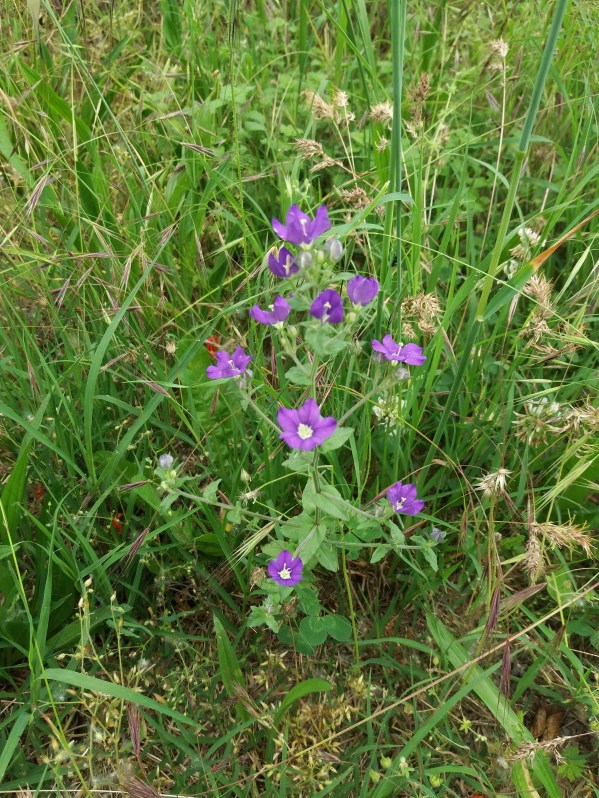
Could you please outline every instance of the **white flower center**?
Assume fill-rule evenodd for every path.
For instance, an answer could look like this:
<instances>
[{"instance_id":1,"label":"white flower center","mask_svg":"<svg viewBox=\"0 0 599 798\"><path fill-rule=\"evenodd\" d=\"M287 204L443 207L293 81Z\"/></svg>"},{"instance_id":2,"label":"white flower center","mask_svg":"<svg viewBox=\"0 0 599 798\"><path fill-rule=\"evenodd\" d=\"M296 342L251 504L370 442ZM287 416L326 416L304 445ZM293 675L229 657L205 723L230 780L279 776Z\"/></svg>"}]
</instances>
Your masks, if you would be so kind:
<instances>
[{"instance_id":1,"label":"white flower center","mask_svg":"<svg viewBox=\"0 0 599 798\"><path fill-rule=\"evenodd\" d=\"M397 500L394 507L395 511L398 511L402 509L404 504L405 504L406 499L405 497L401 497L401 498Z\"/></svg>"},{"instance_id":2,"label":"white flower center","mask_svg":"<svg viewBox=\"0 0 599 798\"><path fill-rule=\"evenodd\" d=\"M290 569L286 566L280 571L279 572L279 577L284 580L289 580L291 577L291 573Z\"/></svg>"},{"instance_id":3,"label":"white flower center","mask_svg":"<svg viewBox=\"0 0 599 798\"><path fill-rule=\"evenodd\" d=\"M297 432L298 436L303 440L307 440L311 438L313 434L313 429L309 425L302 423L298 424Z\"/></svg>"}]
</instances>

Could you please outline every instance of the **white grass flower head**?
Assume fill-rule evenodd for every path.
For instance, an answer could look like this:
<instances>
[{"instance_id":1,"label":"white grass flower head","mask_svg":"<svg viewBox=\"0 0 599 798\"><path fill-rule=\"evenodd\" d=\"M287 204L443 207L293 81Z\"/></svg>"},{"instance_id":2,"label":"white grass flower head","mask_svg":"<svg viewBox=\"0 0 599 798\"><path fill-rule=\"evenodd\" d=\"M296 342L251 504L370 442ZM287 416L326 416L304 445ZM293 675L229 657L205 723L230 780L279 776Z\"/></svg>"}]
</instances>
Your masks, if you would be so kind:
<instances>
[{"instance_id":1,"label":"white grass flower head","mask_svg":"<svg viewBox=\"0 0 599 798\"><path fill-rule=\"evenodd\" d=\"M383 425L387 429L391 429L396 426L402 417L402 411L406 401L401 400L399 396L394 396L384 395L379 398L373 408L373 412L376 417Z\"/></svg>"},{"instance_id":2,"label":"white grass flower head","mask_svg":"<svg viewBox=\"0 0 599 798\"><path fill-rule=\"evenodd\" d=\"M507 495L506 487L508 478L512 472L504 468L501 468L494 472L489 472L480 478L475 485L475 489L482 491L484 497Z\"/></svg>"}]
</instances>

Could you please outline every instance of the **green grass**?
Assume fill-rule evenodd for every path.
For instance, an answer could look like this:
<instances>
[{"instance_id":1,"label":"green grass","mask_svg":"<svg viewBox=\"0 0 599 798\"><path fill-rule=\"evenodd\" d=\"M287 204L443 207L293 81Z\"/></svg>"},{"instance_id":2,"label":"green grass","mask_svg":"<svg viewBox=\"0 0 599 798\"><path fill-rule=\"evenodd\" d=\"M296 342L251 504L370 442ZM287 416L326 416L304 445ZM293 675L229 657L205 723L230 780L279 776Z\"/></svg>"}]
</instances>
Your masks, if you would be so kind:
<instances>
[{"instance_id":1,"label":"green grass","mask_svg":"<svg viewBox=\"0 0 599 798\"><path fill-rule=\"evenodd\" d=\"M596 92L597 8L584 0L487 4L325 2L161 3L42 5L38 15L35 3L3 5L0 65L0 274L0 783L5 791L121 789L136 797L142 789L181 795L246 796L346 796L597 795L597 559L589 543L598 527L597 367L598 137ZM345 251L330 280L371 273L382 283L377 299L312 362L306 354L324 346L300 312L292 316L302 345L291 356L279 334L250 321L248 308L270 303L279 289L263 260L276 241L270 224L295 202L311 214L324 202ZM273 428L278 406L297 407L308 394L354 432L303 472ZM253 404L240 400L236 383L208 381L206 339L216 334L228 352L238 344L253 354ZM370 340L387 334L423 345L428 361L399 383L371 358ZM257 570L286 545L306 561L304 580L284 602ZM396 480L415 483L426 508L402 527L377 497ZM557 742L532 735L540 706L561 714ZM373 411L381 394L402 409L393 433ZM478 482L506 468L507 494L484 495ZM336 90L348 95L331 118L321 118L308 90L333 105ZM296 140L316 140L327 157L302 158ZM319 286L308 281L294 287L296 303L311 301ZM155 468L165 452L175 456L175 477ZM368 112L388 100L388 121ZM490 45L501 37L510 48L502 58ZM432 525L444 531L445 541L431 543Z\"/></svg>"}]
</instances>

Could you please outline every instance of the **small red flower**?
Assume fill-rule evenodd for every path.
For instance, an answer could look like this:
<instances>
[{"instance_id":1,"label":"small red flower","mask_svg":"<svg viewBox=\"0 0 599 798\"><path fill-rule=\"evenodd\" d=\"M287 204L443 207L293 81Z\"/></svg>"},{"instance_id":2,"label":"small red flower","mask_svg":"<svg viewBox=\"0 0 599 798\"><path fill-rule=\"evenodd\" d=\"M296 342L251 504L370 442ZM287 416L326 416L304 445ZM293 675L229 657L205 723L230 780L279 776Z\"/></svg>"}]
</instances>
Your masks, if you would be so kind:
<instances>
[{"instance_id":1,"label":"small red flower","mask_svg":"<svg viewBox=\"0 0 599 798\"><path fill-rule=\"evenodd\" d=\"M45 493L45 489L43 483L39 482L40 483L35 483L34 490L34 499L39 502L43 497Z\"/></svg>"},{"instance_id":2,"label":"small red flower","mask_svg":"<svg viewBox=\"0 0 599 798\"><path fill-rule=\"evenodd\" d=\"M215 360L216 353L220 343L220 337L217 335L210 335L205 342L205 346L211 358Z\"/></svg>"},{"instance_id":3,"label":"small red flower","mask_svg":"<svg viewBox=\"0 0 599 798\"><path fill-rule=\"evenodd\" d=\"M117 533L121 534L123 529L123 524L121 520L123 514L119 512L113 515L111 523L112 527L117 531Z\"/></svg>"}]
</instances>

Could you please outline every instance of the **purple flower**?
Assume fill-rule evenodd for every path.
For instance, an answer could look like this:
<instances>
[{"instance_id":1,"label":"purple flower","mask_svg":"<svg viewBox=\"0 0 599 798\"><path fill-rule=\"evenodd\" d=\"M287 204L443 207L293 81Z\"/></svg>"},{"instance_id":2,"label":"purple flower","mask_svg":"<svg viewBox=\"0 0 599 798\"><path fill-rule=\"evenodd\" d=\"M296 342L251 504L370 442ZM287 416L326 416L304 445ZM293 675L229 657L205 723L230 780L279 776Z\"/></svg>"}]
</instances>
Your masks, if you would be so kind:
<instances>
[{"instance_id":1,"label":"purple flower","mask_svg":"<svg viewBox=\"0 0 599 798\"><path fill-rule=\"evenodd\" d=\"M417 490L415 484L404 484L400 481L392 485L387 492L387 497L394 510L409 515L416 515L424 508L424 502L416 498Z\"/></svg>"},{"instance_id":2,"label":"purple flower","mask_svg":"<svg viewBox=\"0 0 599 798\"><path fill-rule=\"evenodd\" d=\"M287 550L283 550L279 554L276 559L270 561L268 567L269 576L280 585L290 587L299 583L302 578L303 563L301 558L293 558L291 553Z\"/></svg>"},{"instance_id":3,"label":"purple flower","mask_svg":"<svg viewBox=\"0 0 599 798\"><path fill-rule=\"evenodd\" d=\"M310 314L315 318L319 319L323 322L338 323L343 320L344 314L341 297L338 292L333 289L326 289L320 293L312 303L310 307Z\"/></svg>"},{"instance_id":4,"label":"purple flower","mask_svg":"<svg viewBox=\"0 0 599 798\"><path fill-rule=\"evenodd\" d=\"M237 377L243 374L246 370L249 363L252 359L252 355L246 355L243 349L239 345L231 355L223 350L216 352L216 365L209 366L206 370L207 376L211 379L215 379Z\"/></svg>"},{"instance_id":5,"label":"purple flower","mask_svg":"<svg viewBox=\"0 0 599 798\"><path fill-rule=\"evenodd\" d=\"M350 280L347 285L347 292L352 304L364 306L372 301L378 292L379 288L379 283L374 277L365 277L358 275Z\"/></svg>"},{"instance_id":6,"label":"purple flower","mask_svg":"<svg viewBox=\"0 0 599 798\"><path fill-rule=\"evenodd\" d=\"M277 419L282 431L279 437L285 441L291 448L309 451L321 444L335 432L337 423L334 417L321 417L319 406L313 399L309 398L299 409L279 408Z\"/></svg>"},{"instance_id":7,"label":"purple flower","mask_svg":"<svg viewBox=\"0 0 599 798\"><path fill-rule=\"evenodd\" d=\"M422 353L423 351L421 347L413 343L403 344L394 342L390 334L384 336L382 343L375 339L372 342L372 346L375 351L380 353L389 361L394 363L403 362L409 365L417 366L421 365L425 362L426 358Z\"/></svg>"},{"instance_id":8,"label":"purple flower","mask_svg":"<svg viewBox=\"0 0 599 798\"><path fill-rule=\"evenodd\" d=\"M445 535L438 527L433 527L430 536L435 542L441 542L445 540Z\"/></svg>"},{"instance_id":9,"label":"purple flower","mask_svg":"<svg viewBox=\"0 0 599 798\"><path fill-rule=\"evenodd\" d=\"M306 214L301 211L298 206L294 204L288 209L285 226L273 217L272 224L274 232L283 240L296 245L303 244L310 244L323 233L331 228L328 212L326 206L322 205L317 209L316 214L313 220Z\"/></svg>"},{"instance_id":10,"label":"purple flower","mask_svg":"<svg viewBox=\"0 0 599 798\"><path fill-rule=\"evenodd\" d=\"M291 307L284 297L278 295L274 301L271 311L262 310L256 303L249 311L252 318L261 324L281 327L291 311Z\"/></svg>"},{"instance_id":11,"label":"purple flower","mask_svg":"<svg viewBox=\"0 0 599 798\"><path fill-rule=\"evenodd\" d=\"M286 247L281 247L277 254L269 253L268 262L270 271L276 276L286 278L298 272L300 268L293 255Z\"/></svg>"}]
</instances>

